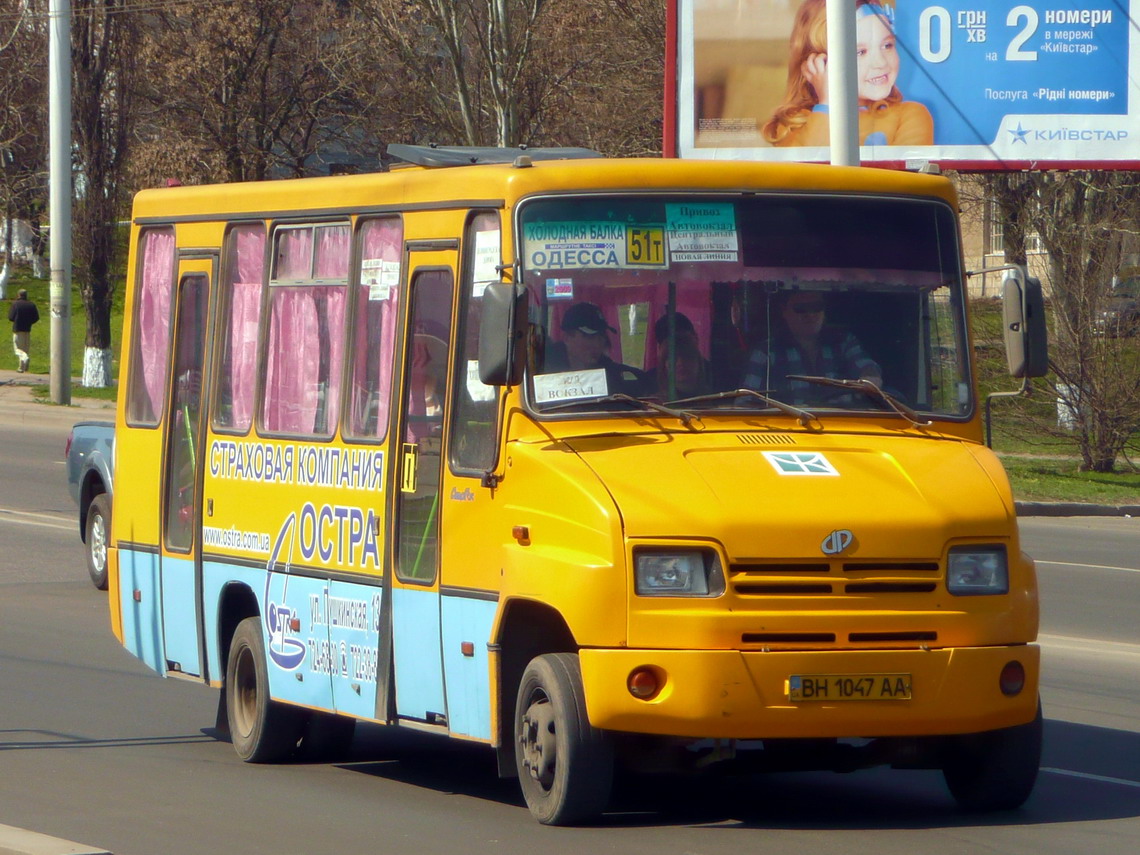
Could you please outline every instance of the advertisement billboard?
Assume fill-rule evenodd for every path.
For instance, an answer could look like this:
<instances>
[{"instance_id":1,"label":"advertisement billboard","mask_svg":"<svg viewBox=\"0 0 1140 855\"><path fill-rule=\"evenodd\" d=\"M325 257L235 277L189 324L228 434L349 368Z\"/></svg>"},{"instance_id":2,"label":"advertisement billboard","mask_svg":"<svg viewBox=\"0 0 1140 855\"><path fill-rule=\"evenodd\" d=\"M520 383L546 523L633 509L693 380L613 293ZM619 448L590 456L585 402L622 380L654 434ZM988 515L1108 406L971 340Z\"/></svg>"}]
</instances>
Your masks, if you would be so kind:
<instances>
[{"instance_id":1,"label":"advertisement billboard","mask_svg":"<svg viewBox=\"0 0 1140 855\"><path fill-rule=\"evenodd\" d=\"M959 169L1086 168L1140 169L1140 0L984 0L851 0L857 37L860 161L894 165L932 163ZM668 52L665 154L682 157L786 161L828 161L826 0L669 0L670 42Z\"/></svg>"}]
</instances>

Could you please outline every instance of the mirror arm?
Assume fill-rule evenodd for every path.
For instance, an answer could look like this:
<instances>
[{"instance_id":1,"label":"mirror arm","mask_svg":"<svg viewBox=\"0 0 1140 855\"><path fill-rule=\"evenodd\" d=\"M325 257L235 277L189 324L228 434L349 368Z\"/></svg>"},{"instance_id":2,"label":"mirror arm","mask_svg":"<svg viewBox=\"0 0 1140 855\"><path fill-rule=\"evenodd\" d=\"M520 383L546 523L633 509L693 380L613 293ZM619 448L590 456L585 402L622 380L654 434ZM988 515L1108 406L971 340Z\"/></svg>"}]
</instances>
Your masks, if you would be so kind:
<instances>
[{"instance_id":1,"label":"mirror arm","mask_svg":"<svg viewBox=\"0 0 1140 855\"><path fill-rule=\"evenodd\" d=\"M992 449L991 405L994 398L1031 397L1033 390L1028 376L1022 378L1021 386L1018 390L999 392L991 392L985 397L984 414L985 442L987 447Z\"/></svg>"}]
</instances>

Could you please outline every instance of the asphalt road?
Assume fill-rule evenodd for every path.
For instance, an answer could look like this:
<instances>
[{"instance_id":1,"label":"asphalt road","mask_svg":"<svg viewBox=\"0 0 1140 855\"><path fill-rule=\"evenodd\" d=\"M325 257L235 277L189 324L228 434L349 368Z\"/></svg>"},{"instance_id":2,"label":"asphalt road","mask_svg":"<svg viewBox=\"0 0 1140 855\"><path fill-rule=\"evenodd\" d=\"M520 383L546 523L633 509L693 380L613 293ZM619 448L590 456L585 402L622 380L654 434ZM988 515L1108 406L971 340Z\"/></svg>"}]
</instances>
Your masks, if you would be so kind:
<instances>
[{"instance_id":1,"label":"asphalt road","mask_svg":"<svg viewBox=\"0 0 1140 855\"><path fill-rule=\"evenodd\" d=\"M497 781L489 754L477 747L373 728L363 729L348 763L271 766L243 765L213 730L216 693L197 684L159 679L119 647L109 630L105 596L88 583L74 515L63 481L62 450L72 413L64 412L29 421L0 418L0 823L102 847L120 855L182 855L378 852L387 853L605 853L852 853L1119 853L1140 851L1140 572L1140 519L1023 519L1024 547L1038 559L1042 594L1046 752L1038 788L1023 810L987 818L958 813L936 772L875 770L851 775L802 774L659 783L650 791L630 791L597 828L551 829L534 824L513 783Z\"/></svg>"}]
</instances>

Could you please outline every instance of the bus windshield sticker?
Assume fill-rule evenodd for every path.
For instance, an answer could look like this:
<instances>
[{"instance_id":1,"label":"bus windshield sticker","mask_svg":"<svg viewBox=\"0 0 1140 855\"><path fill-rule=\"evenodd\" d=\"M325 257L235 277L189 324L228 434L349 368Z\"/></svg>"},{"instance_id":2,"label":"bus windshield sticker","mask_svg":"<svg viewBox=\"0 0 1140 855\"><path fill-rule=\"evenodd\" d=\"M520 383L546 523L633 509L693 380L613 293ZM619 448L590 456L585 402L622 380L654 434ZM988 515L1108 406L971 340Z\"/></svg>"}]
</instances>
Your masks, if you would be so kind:
<instances>
[{"instance_id":1,"label":"bus windshield sticker","mask_svg":"<svg viewBox=\"0 0 1140 855\"><path fill-rule=\"evenodd\" d=\"M535 403L548 404L562 401L601 397L608 394L605 368L560 372L534 376L534 387Z\"/></svg>"},{"instance_id":2,"label":"bus windshield sticker","mask_svg":"<svg viewBox=\"0 0 1140 855\"><path fill-rule=\"evenodd\" d=\"M763 451L763 455L780 475L807 476L838 476L839 472L825 457L821 452L777 452Z\"/></svg>"},{"instance_id":3,"label":"bus windshield sticker","mask_svg":"<svg viewBox=\"0 0 1140 855\"><path fill-rule=\"evenodd\" d=\"M660 268L666 267L663 226L659 224L629 224L609 222L570 221L550 223L529 223L524 225L524 237L526 248L525 265L529 270Z\"/></svg>"},{"instance_id":4,"label":"bus windshield sticker","mask_svg":"<svg viewBox=\"0 0 1140 855\"><path fill-rule=\"evenodd\" d=\"M672 262L736 262L738 258L738 235L735 222L735 206L731 203L693 203L666 203L668 250Z\"/></svg>"},{"instance_id":5,"label":"bus windshield sticker","mask_svg":"<svg viewBox=\"0 0 1140 855\"><path fill-rule=\"evenodd\" d=\"M569 278L546 279L546 296L548 301L559 300L573 300L573 280Z\"/></svg>"},{"instance_id":6,"label":"bus windshield sticker","mask_svg":"<svg viewBox=\"0 0 1140 855\"><path fill-rule=\"evenodd\" d=\"M400 270L400 261L390 261L377 258L375 259L363 259L361 265L361 284L369 287L369 301L387 301L390 297L392 290L398 285Z\"/></svg>"},{"instance_id":7,"label":"bus windshield sticker","mask_svg":"<svg viewBox=\"0 0 1140 855\"><path fill-rule=\"evenodd\" d=\"M473 267L473 297L477 298L481 297L487 285L500 279L498 267L500 263L500 249L501 245L500 230L496 229L487 231L476 232Z\"/></svg>"}]
</instances>

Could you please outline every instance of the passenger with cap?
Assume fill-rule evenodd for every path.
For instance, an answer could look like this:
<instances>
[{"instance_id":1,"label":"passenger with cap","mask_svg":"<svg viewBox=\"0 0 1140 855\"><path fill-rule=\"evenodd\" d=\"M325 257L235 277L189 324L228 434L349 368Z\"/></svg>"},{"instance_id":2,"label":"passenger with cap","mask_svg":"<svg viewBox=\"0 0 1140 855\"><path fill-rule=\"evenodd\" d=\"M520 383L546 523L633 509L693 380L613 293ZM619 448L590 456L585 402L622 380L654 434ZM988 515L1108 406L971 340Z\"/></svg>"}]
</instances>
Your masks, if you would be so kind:
<instances>
[{"instance_id":1,"label":"passenger with cap","mask_svg":"<svg viewBox=\"0 0 1140 855\"><path fill-rule=\"evenodd\" d=\"M569 307L560 322L561 340L547 346L544 373L605 369L608 394L619 392L636 395L642 393L645 385L643 372L631 366L616 362L608 355L611 346L609 333L618 331L607 322L601 308L591 302L579 302Z\"/></svg>"}]
</instances>

